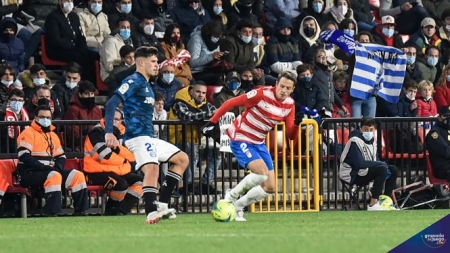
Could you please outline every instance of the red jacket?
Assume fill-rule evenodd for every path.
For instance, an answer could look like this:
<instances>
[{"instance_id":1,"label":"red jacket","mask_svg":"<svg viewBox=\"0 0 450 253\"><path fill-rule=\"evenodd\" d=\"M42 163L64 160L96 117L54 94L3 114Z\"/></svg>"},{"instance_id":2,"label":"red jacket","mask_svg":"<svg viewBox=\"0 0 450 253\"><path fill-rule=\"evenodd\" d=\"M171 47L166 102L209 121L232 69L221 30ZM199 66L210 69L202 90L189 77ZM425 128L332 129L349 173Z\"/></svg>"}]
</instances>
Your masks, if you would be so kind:
<instances>
[{"instance_id":1,"label":"red jacket","mask_svg":"<svg viewBox=\"0 0 450 253\"><path fill-rule=\"evenodd\" d=\"M447 81L445 85L441 85L435 86L435 89L436 91L433 98L436 104L437 108L441 108L443 106L449 106L450 104L450 83L448 82Z\"/></svg>"},{"instance_id":2,"label":"red jacket","mask_svg":"<svg viewBox=\"0 0 450 253\"><path fill-rule=\"evenodd\" d=\"M78 93L75 93L70 102L68 109L65 114L63 120L77 120L75 121L83 120L98 120L102 119L102 111L99 106L95 106L91 109L86 108L85 106L81 105L79 98ZM82 132L80 132L79 126L75 125L68 125L65 131L66 135L66 147L78 149L80 150L81 144L80 139L87 135L89 131L94 125L90 126L86 126L81 129Z\"/></svg>"},{"instance_id":3,"label":"red jacket","mask_svg":"<svg viewBox=\"0 0 450 253\"><path fill-rule=\"evenodd\" d=\"M422 98L418 99L417 100L417 104L418 112L417 116L420 117L433 117L438 114L438 112L436 104L434 100L432 99L429 101L428 102L426 101Z\"/></svg>"}]
</instances>

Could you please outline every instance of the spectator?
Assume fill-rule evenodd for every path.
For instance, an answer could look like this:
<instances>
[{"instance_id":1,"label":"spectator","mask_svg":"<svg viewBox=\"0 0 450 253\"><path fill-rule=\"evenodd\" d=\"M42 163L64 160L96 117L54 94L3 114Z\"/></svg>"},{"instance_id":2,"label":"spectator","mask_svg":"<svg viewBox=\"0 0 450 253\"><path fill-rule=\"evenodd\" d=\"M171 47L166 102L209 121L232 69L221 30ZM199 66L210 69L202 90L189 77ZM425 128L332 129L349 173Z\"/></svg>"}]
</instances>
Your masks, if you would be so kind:
<instances>
[{"instance_id":1,"label":"spectator","mask_svg":"<svg viewBox=\"0 0 450 253\"><path fill-rule=\"evenodd\" d=\"M14 82L15 72L13 68L7 65L2 65L4 66L0 66L0 75L1 79L0 90L0 107L3 107L4 105L8 100L9 96L9 92L13 89L14 85L13 84Z\"/></svg>"},{"instance_id":2,"label":"spectator","mask_svg":"<svg viewBox=\"0 0 450 253\"><path fill-rule=\"evenodd\" d=\"M217 20L222 25L222 29L224 32L224 34L227 34L227 27L228 19L225 13L223 6L223 1L221 0L216 0L212 1L203 1L202 3L204 7L209 13L211 20Z\"/></svg>"},{"instance_id":3,"label":"spectator","mask_svg":"<svg viewBox=\"0 0 450 253\"><path fill-rule=\"evenodd\" d=\"M64 76L60 78L60 79L52 89L52 92L55 92L61 108L62 114L65 114L68 108L73 95L77 92L78 88L78 84L81 80L81 66L76 63L69 63L65 68L65 72Z\"/></svg>"},{"instance_id":4,"label":"spectator","mask_svg":"<svg viewBox=\"0 0 450 253\"><path fill-rule=\"evenodd\" d=\"M86 155L83 160L86 177L87 181L91 184L98 185L109 185L108 192L109 198L106 204L105 214L110 215L118 215L130 213L131 208L138 203L142 195L142 186L143 176L131 172L134 165L130 164L135 161L134 155L125 146L120 145L113 149L108 148L105 143L105 120L101 119L100 124L97 124L88 134L84 143L84 151ZM121 111L116 110L114 117L113 133L118 140L122 140L126 128L122 125L123 117Z\"/></svg>"},{"instance_id":5,"label":"spectator","mask_svg":"<svg viewBox=\"0 0 450 253\"><path fill-rule=\"evenodd\" d=\"M397 28L399 34L411 35L421 28L421 22L424 18L431 17L427 11L423 6L421 0L417 0L413 2L401 1L385 0L381 0L380 4L380 8L379 12L382 17L387 15L392 16L396 19Z\"/></svg>"},{"instance_id":6,"label":"spectator","mask_svg":"<svg viewBox=\"0 0 450 253\"><path fill-rule=\"evenodd\" d=\"M212 20L203 26L197 27L192 34L188 44L187 43L187 48L191 55L191 58L189 62L194 79L201 80L210 85L215 85L220 83L221 72L225 72L226 70L222 60L225 52L221 52L219 46L222 40L223 30L218 20Z\"/></svg>"},{"instance_id":7,"label":"spectator","mask_svg":"<svg viewBox=\"0 0 450 253\"><path fill-rule=\"evenodd\" d=\"M163 121L167 120L168 115L166 110L164 109L165 105L165 98L161 93L157 92L155 92L155 103L153 116L153 120L156 121ZM164 133L168 132L165 125L156 125L155 123L154 128L154 134L155 138L163 139L167 140L167 136ZM166 170L164 174L168 174Z\"/></svg>"},{"instance_id":8,"label":"spectator","mask_svg":"<svg viewBox=\"0 0 450 253\"><path fill-rule=\"evenodd\" d=\"M419 70L420 75L419 76L421 80L428 80L435 83L437 70L436 65L438 64L439 58L439 50L437 47L431 46L433 47L428 47L425 52L425 61L421 58L418 59L417 63L417 67Z\"/></svg>"},{"instance_id":9,"label":"spectator","mask_svg":"<svg viewBox=\"0 0 450 253\"><path fill-rule=\"evenodd\" d=\"M299 41L299 45L300 53L302 58L302 62L312 64L314 63L314 56L310 56L315 54L314 50L308 52L311 48L313 46L318 44L318 39L321 31L318 23L312 16L306 16L300 24L299 33L300 34Z\"/></svg>"},{"instance_id":10,"label":"spectator","mask_svg":"<svg viewBox=\"0 0 450 253\"><path fill-rule=\"evenodd\" d=\"M274 27L274 35L270 37L265 47L265 50L267 54L267 63L270 67L272 74L276 76L286 70L295 71L298 65L302 64L299 50L299 46L296 39L291 35L292 25L290 20L286 18L282 17L277 20Z\"/></svg>"},{"instance_id":11,"label":"spectator","mask_svg":"<svg viewBox=\"0 0 450 253\"><path fill-rule=\"evenodd\" d=\"M353 14L353 10L351 8L350 0L333 0L334 6L330 8L330 12L328 14L330 18L330 20L334 21L335 23L339 25L345 18L354 20ZM355 23L356 25L356 20Z\"/></svg>"},{"instance_id":12,"label":"spectator","mask_svg":"<svg viewBox=\"0 0 450 253\"><path fill-rule=\"evenodd\" d=\"M161 46L164 52L166 60L171 60L175 58L179 54L186 51L184 43L181 35L179 26L176 24L172 24L167 27L162 43L161 41ZM182 82L184 86L188 86L193 79L190 67L188 62L183 61L175 66L175 77L178 81Z\"/></svg>"},{"instance_id":13,"label":"spectator","mask_svg":"<svg viewBox=\"0 0 450 253\"><path fill-rule=\"evenodd\" d=\"M110 28L117 27L119 20L123 20L124 19L128 20L132 31L134 31L139 21L132 13L133 6L132 4L132 0L114 0L115 2L115 7L110 10L109 12L104 12L107 14ZM120 31L113 29L111 35L114 35Z\"/></svg>"},{"instance_id":14,"label":"spectator","mask_svg":"<svg viewBox=\"0 0 450 253\"><path fill-rule=\"evenodd\" d=\"M416 63L417 55L417 50L415 46L411 45L407 45L404 49L404 51L407 56L407 65L405 75L405 80L413 80L417 82L421 82L421 74L419 68L418 68Z\"/></svg>"},{"instance_id":15,"label":"spectator","mask_svg":"<svg viewBox=\"0 0 450 253\"><path fill-rule=\"evenodd\" d=\"M430 47L435 47L439 49L440 49L441 40L437 34L436 33L436 25L435 21L431 18L426 18L422 20L420 30L413 34L407 43L410 44L414 44L417 48L421 50L421 53L425 53L426 49Z\"/></svg>"},{"instance_id":16,"label":"spectator","mask_svg":"<svg viewBox=\"0 0 450 253\"><path fill-rule=\"evenodd\" d=\"M114 67L114 65L119 65L121 61L120 53L120 49L125 45L133 46L131 37L131 30L130 21L126 17L122 17L117 20L116 29L118 33L107 38L105 40L100 50L100 76L103 81L107 78Z\"/></svg>"},{"instance_id":17,"label":"spectator","mask_svg":"<svg viewBox=\"0 0 450 253\"><path fill-rule=\"evenodd\" d=\"M55 92L47 85L42 85L35 88L35 95L33 93L31 98L27 98L27 94L25 91L25 107L29 115L29 119L33 119L35 115L34 113L40 104L38 103L45 104L42 102L39 100L45 100L46 105L50 107L52 111L53 119L58 120L62 119L63 114L62 113L58 99ZM27 105L27 99L28 99L29 103Z\"/></svg>"},{"instance_id":18,"label":"spectator","mask_svg":"<svg viewBox=\"0 0 450 253\"><path fill-rule=\"evenodd\" d=\"M437 116L437 109L435 101L433 99L434 87L432 82L425 80L424 80L419 83L419 87L420 97L417 101L417 113L418 117L433 117Z\"/></svg>"},{"instance_id":19,"label":"spectator","mask_svg":"<svg viewBox=\"0 0 450 253\"><path fill-rule=\"evenodd\" d=\"M102 119L102 112L100 108L95 104L95 85L88 81L81 81L78 85L78 90L76 94L72 97L70 104L64 116L63 120L73 120L77 121L82 120L98 120ZM88 134L90 126L84 126L80 128L78 125L68 125L64 132L68 135L66 146L72 148L72 150L80 150L83 138Z\"/></svg>"},{"instance_id":20,"label":"spectator","mask_svg":"<svg viewBox=\"0 0 450 253\"><path fill-rule=\"evenodd\" d=\"M441 43L440 47L442 52L446 52L450 47L450 8L443 10L441 18L442 24L437 33L440 39L441 39Z\"/></svg>"},{"instance_id":21,"label":"spectator","mask_svg":"<svg viewBox=\"0 0 450 253\"><path fill-rule=\"evenodd\" d=\"M445 26L444 21L445 18L442 17L443 13L446 9L450 9L450 2L447 0L422 0L422 2L423 6L430 15L430 17L434 19L436 22L438 27Z\"/></svg>"},{"instance_id":22,"label":"spectator","mask_svg":"<svg viewBox=\"0 0 450 253\"><path fill-rule=\"evenodd\" d=\"M230 32L235 26L237 30L241 30L237 28L240 25L238 25L241 20L247 19L250 23L254 24L258 22L259 19L256 13L253 13L253 8L258 5L258 0L236 0L238 1L234 1L234 3L231 8L227 10L226 15L228 17L228 21L227 25Z\"/></svg>"},{"instance_id":23,"label":"spectator","mask_svg":"<svg viewBox=\"0 0 450 253\"><path fill-rule=\"evenodd\" d=\"M186 143L186 148L185 152L193 158L190 163L185 175L188 185L183 188L184 192L191 191L197 194L200 192L198 190L205 194L209 193L215 195L220 193L211 184L213 181L217 170L221 162L221 158L218 151L218 146L215 145L214 141L208 141L209 147L202 151L206 152L207 166L201 180L202 184L201 189L194 189L193 185L194 175L194 168L198 163L198 158L204 155L194 155L199 153L199 141L201 137L196 126L193 127L187 126L186 132L187 136L185 137ZM169 120L196 121L203 121L210 118L216 110L215 106L207 102L206 97L207 88L204 82L197 81L197 82L190 86L182 89L178 91L175 98L176 102L172 107L169 113ZM176 128L172 126L170 132L175 134L171 134L171 142L181 146L182 134L182 128L178 127Z\"/></svg>"},{"instance_id":24,"label":"spectator","mask_svg":"<svg viewBox=\"0 0 450 253\"><path fill-rule=\"evenodd\" d=\"M0 31L2 32L0 40L0 60L6 63L14 69L15 73L21 73L25 68L25 64L24 60L25 54L23 41L15 37L18 29L16 21L13 18L7 17L0 20Z\"/></svg>"},{"instance_id":25,"label":"spectator","mask_svg":"<svg viewBox=\"0 0 450 253\"><path fill-rule=\"evenodd\" d=\"M390 196L392 192L396 187L396 181L398 169L393 165L388 166L385 162L379 160L376 143L374 139L375 126L375 121L371 118L364 117L362 120L360 129L352 131L349 136L350 138L346 144L340 159L339 177L347 183L362 186L368 185L373 180L373 186L371 190L371 198L368 207L367 206L368 211L377 211L386 210L379 205L378 198L382 193L384 185L384 194Z\"/></svg>"},{"instance_id":26,"label":"spectator","mask_svg":"<svg viewBox=\"0 0 450 253\"><path fill-rule=\"evenodd\" d=\"M265 1L265 14L267 25L271 27L274 27L277 21L282 17L286 18L290 23L300 15L299 4L299 0L276 0L274 1ZM277 30L275 27L275 32Z\"/></svg>"},{"instance_id":27,"label":"spectator","mask_svg":"<svg viewBox=\"0 0 450 253\"><path fill-rule=\"evenodd\" d=\"M24 91L17 89L12 89L9 93L7 102L1 107L0 114L0 121L12 122L25 121L29 121L30 119L27 110L23 107L24 103ZM26 127L24 126L7 126L7 132L6 129L2 129L0 139L2 144L0 149L2 153L14 153L16 150L16 140L21 131Z\"/></svg>"},{"instance_id":28,"label":"spectator","mask_svg":"<svg viewBox=\"0 0 450 253\"><path fill-rule=\"evenodd\" d=\"M217 109L218 108L226 101L232 98L236 97L245 93L245 91L241 89L240 90L241 83L241 79L240 74L235 71L233 71L228 73L225 79L225 84L221 90L213 95L214 101L214 105ZM237 117L244 111L245 107L237 107L231 111L229 111L235 113L235 117Z\"/></svg>"},{"instance_id":29,"label":"spectator","mask_svg":"<svg viewBox=\"0 0 450 253\"><path fill-rule=\"evenodd\" d=\"M404 83L403 87L402 92L400 95L398 103L398 108L399 116L402 117L416 117L417 115L417 111L418 103L416 100L416 96L418 89L418 84L413 80L409 80Z\"/></svg>"},{"instance_id":30,"label":"spectator","mask_svg":"<svg viewBox=\"0 0 450 253\"><path fill-rule=\"evenodd\" d=\"M44 187L45 209L47 215L53 216L61 212L62 201L61 185L64 185L67 190L71 190L71 195L74 201L74 215L85 215L88 205L86 186L86 182L83 173L74 169L64 169L66 157L58 135L54 132L55 128L51 123L52 115L50 107L41 104L36 111L36 116L30 127L23 130L17 139L17 149L19 164L17 168L17 172L20 176L20 185L24 187Z\"/></svg>"},{"instance_id":31,"label":"spectator","mask_svg":"<svg viewBox=\"0 0 450 253\"><path fill-rule=\"evenodd\" d=\"M374 43L374 41L373 37L371 33L365 31L361 31L355 36L355 40L361 43Z\"/></svg>"},{"instance_id":32,"label":"spectator","mask_svg":"<svg viewBox=\"0 0 450 253\"><path fill-rule=\"evenodd\" d=\"M330 17L327 15L325 11L327 7L327 1L321 0L307 0L308 4L307 8L302 9L300 14L296 19L294 27L295 27L295 33L299 30L301 21L304 20L305 17L310 16L314 18L317 22L319 26L320 27L321 27L330 21Z\"/></svg>"},{"instance_id":33,"label":"spectator","mask_svg":"<svg viewBox=\"0 0 450 253\"><path fill-rule=\"evenodd\" d=\"M241 79L241 83L240 88L245 91L243 92L248 92L253 89L256 88L254 79L253 78L253 73L251 69L249 68L245 68L240 74L239 72Z\"/></svg>"},{"instance_id":34,"label":"spectator","mask_svg":"<svg viewBox=\"0 0 450 253\"><path fill-rule=\"evenodd\" d=\"M371 12L371 7L369 1L365 0L350 0L350 6L352 7L354 19L357 23L357 25L360 31L369 31L375 27L376 23L374 22L375 18L373 16Z\"/></svg>"},{"instance_id":35,"label":"spectator","mask_svg":"<svg viewBox=\"0 0 450 253\"><path fill-rule=\"evenodd\" d=\"M155 30L155 20L153 16L147 11L140 13L140 21L137 29L133 32L131 36L134 48L138 48L142 46L150 46L154 47L158 49L158 62L161 62L165 60L164 54L157 37L156 37L154 32Z\"/></svg>"},{"instance_id":36,"label":"spectator","mask_svg":"<svg viewBox=\"0 0 450 253\"><path fill-rule=\"evenodd\" d=\"M98 53L101 47L103 42L106 38L111 32L109 25L107 16L102 10L103 0L88 0L87 5L82 11L76 13L79 15L81 29L83 33L86 38L86 43L89 51L90 50Z\"/></svg>"},{"instance_id":37,"label":"spectator","mask_svg":"<svg viewBox=\"0 0 450 253\"><path fill-rule=\"evenodd\" d=\"M352 19L347 18L345 19L344 19L339 23L338 28L340 30L345 34L346 34L351 37L354 38L355 35L358 34L358 27L356 21Z\"/></svg>"},{"instance_id":38,"label":"spectator","mask_svg":"<svg viewBox=\"0 0 450 253\"><path fill-rule=\"evenodd\" d=\"M252 42L254 46L253 50L255 69L253 70L253 74L255 78L258 85L275 85L277 78L270 75L270 69L267 63L267 55L265 49L266 43L264 39L264 31L263 27L260 23L256 23L253 27L252 36ZM291 32L292 34L292 29Z\"/></svg>"},{"instance_id":39,"label":"spectator","mask_svg":"<svg viewBox=\"0 0 450 253\"><path fill-rule=\"evenodd\" d=\"M155 21L155 28L154 35L159 39L163 39L167 26L173 23L173 18L171 13L168 9L167 2L166 0L137 0L136 2L141 3L139 9L133 7L133 11L135 11L135 15L137 15L144 11L149 11L152 16L154 17ZM140 4L136 4L135 7L139 5Z\"/></svg>"},{"instance_id":40,"label":"spectator","mask_svg":"<svg viewBox=\"0 0 450 253\"><path fill-rule=\"evenodd\" d=\"M209 13L203 8L199 0L180 0L179 5L172 9L173 18L174 22L178 24L182 35L182 39L183 44L188 44L191 34L197 26L205 25L210 19Z\"/></svg>"},{"instance_id":41,"label":"spectator","mask_svg":"<svg viewBox=\"0 0 450 253\"><path fill-rule=\"evenodd\" d=\"M391 16L383 16L381 19L381 24L379 24L371 30L371 33L373 37L375 43L382 45L384 45L399 48L403 48L404 44L402 39L399 35L395 33L395 19Z\"/></svg>"},{"instance_id":42,"label":"spectator","mask_svg":"<svg viewBox=\"0 0 450 253\"><path fill-rule=\"evenodd\" d=\"M128 45L124 45L119 51L120 56L121 58L121 62L117 65L114 66L109 76L105 79L105 83L108 87L108 92L111 96L114 92L119 86L121 82L122 81L119 82L116 78L117 74L124 72L132 68L135 70L134 68L135 62L135 51L133 47Z\"/></svg>"},{"instance_id":43,"label":"spectator","mask_svg":"<svg viewBox=\"0 0 450 253\"><path fill-rule=\"evenodd\" d=\"M175 101L175 97L178 90L185 86L181 82L175 79L175 67L169 64L165 63L160 68L158 77L155 82L155 85L151 85L155 94L159 93L163 95L165 104L164 106L164 110L169 111Z\"/></svg>"},{"instance_id":44,"label":"spectator","mask_svg":"<svg viewBox=\"0 0 450 253\"><path fill-rule=\"evenodd\" d=\"M447 65L442 72L442 73L435 87L436 92L434 94L433 99L435 100L437 108L441 108L441 107L450 105L450 65Z\"/></svg>"},{"instance_id":45,"label":"spectator","mask_svg":"<svg viewBox=\"0 0 450 253\"><path fill-rule=\"evenodd\" d=\"M370 104L373 103L377 103L374 101L372 102L370 98L364 101L353 100L351 99L355 99L350 96L349 87L349 80L350 82L349 76L346 71L336 71L333 75L333 80L335 91L337 95L341 100L346 108L350 108L347 115L338 107L336 103L333 105L333 109L334 113L333 117L349 116L356 117L371 115L375 116L376 104ZM359 110L359 116L355 116L354 110Z\"/></svg>"}]
</instances>

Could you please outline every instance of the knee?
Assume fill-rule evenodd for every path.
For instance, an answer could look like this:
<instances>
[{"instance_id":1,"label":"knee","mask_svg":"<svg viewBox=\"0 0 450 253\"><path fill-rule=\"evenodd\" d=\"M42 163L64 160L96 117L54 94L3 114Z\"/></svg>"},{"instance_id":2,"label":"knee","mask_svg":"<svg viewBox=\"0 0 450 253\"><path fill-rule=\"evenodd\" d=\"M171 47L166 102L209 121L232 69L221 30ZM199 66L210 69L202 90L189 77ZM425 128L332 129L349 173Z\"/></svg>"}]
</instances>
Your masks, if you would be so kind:
<instances>
[{"instance_id":1,"label":"knee","mask_svg":"<svg viewBox=\"0 0 450 253\"><path fill-rule=\"evenodd\" d=\"M275 192L275 184L273 182L269 182L268 180L264 183L263 188L263 190L267 193L271 194Z\"/></svg>"},{"instance_id":2,"label":"knee","mask_svg":"<svg viewBox=\"0 0 450 253\"><path fill-rule=\"evenodd\" d=\"M389 172L390 170L391 178L396 178L398 174L398 168L394 165L389 165L388 168Z\"/></svg>"},{"instance_id":3,"label":"knee","mask_svg":"<svg viewBox=\"0 0 450 253\"><path fill-rule=\"evenodd\" d=\"M120 178L117 182L114 188L114 190L119 191L123 191L127 190L130 186L125 179Z\"/></svg>"},{"instance_id":4,"label":"knee","mask_svg":"<svg viewBox=\"0 0 450 253\"><path fill-rule=\"evenodd\" d=\"M184 152L179 152L178 154L173 157L170 161L170 162L183 168L184 171L188 166L189 164L189 159L188 155Z\"/></svg>"},{"instance_id":5,"label":"knee","mask_svg":"<svg viewBox=\"0 0 450 253\"><path fill-rule=\"evenodd\" d=\"M51 181L50 182L55 185L62 185L62 180L63 182L62 176L59 172L53 171L49 173L47 177L47 181L45 182L47 182Z\"/></svg>"}]
</instances>

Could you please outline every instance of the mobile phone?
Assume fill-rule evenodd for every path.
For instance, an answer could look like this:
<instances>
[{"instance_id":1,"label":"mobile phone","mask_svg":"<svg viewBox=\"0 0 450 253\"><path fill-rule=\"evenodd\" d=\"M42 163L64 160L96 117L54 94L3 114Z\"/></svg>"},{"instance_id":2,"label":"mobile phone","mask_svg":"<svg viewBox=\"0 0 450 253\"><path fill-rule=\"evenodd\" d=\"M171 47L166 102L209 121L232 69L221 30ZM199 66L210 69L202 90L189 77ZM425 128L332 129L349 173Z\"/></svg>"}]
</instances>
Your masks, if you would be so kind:
<instances>
[{"instance_id":1,"label":"mobile phone","mask_svg":"<svg viewBox=\"0 0 450 253\"><path fill-rule=\"evenodd\" d=\"M225 51L224 50L223 55L228 55L229 53L229 51Z\"/></svg>"}]
</instances>

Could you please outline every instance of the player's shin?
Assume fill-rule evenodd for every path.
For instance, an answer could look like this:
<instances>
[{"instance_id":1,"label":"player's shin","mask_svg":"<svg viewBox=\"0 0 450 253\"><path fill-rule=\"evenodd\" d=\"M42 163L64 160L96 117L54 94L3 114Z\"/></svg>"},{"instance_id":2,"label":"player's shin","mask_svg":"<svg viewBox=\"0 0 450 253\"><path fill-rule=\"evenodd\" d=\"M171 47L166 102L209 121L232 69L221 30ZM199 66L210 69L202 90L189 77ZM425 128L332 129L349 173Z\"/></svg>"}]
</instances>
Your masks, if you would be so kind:
<instances>
[{"instance_id":1,"label":"player's shin","mask_svg":"<svg viewBox=\"0 0 450 253\"><path fill-rule=\"evenodd\" d=\"M170 205L170 201L171 195L175 187L182 178L182 176L170 170L169 170L162 185L160 193L160 202L166 203Z\"/></svg>"},{"instance_id":2,"label":"player's shin","mask_svg":"<svg viewBox=\"0 0 450 253\"><path fill-rule=\"evenodd\" d=\"M245 207L249 205L257 202L265 198L270 194L266 192L265 192L263 188L259 185L249 190L245 195L235 202L236 211L237 210L241 210Z\"/></svg>"},{"instance_id":3,"label":"player's shin","mask_svg":"<svg viewBox=\"0 0 450 253\"><path fill-rule=\"evenodd\" d=\"M268 179L268 176L264 175L260 175L255 173L252 173L248 175L241 181L240 181L238 185L232 189L230 193L232 197L236 199L241 195L245 194L248 191L256 186L260 185Z\"/></svg>"},{"instance_id":4,"label":"player's shin","mask_svg":"<svg viewBox=\"0 0 450 253\"><path fill-rule=\"evenodd\" d=\"M146 214L150 213L157 210L156 197L157 199L157 182L159 169L157 164L147 164L141 167L141 169L144 174L144 177L142 190L145 203L145 210Z\"/></svg>"}]
</instances>

